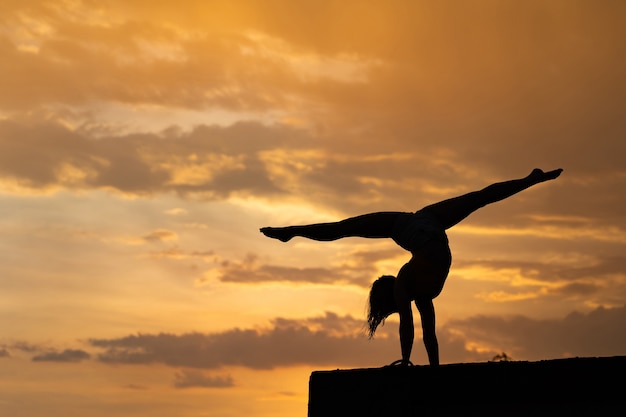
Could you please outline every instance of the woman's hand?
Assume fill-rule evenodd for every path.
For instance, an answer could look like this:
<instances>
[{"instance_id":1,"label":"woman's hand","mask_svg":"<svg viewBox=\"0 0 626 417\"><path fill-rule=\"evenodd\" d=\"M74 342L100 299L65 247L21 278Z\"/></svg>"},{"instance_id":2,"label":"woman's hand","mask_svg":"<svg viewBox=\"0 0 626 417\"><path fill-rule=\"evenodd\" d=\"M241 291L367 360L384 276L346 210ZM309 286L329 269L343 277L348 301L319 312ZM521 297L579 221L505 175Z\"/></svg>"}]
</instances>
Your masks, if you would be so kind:
<instances>
[{"instance_id":1,"label":"woman's hand","mask_svg":"<svg viewBox=\"0 0 626 417\"><path fill-rule=\"evenodd\" d=\"M397 366L402 366L406 367L410 366L414 366L414 364L409 360L406 361L402 359L399 359L386 366L386 367Z\"/></svg>"}]
</instances>

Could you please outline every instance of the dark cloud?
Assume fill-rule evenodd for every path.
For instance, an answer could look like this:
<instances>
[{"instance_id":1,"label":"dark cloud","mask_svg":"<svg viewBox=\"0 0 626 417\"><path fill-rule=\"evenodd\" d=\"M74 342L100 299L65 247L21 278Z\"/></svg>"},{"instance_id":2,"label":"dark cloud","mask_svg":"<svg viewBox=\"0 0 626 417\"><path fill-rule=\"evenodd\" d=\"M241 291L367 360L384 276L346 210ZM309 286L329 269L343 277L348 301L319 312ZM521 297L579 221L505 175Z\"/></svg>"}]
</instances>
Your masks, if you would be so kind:
<instances>
[{"instance_id":1,"label":"dark cloud","mask_svg":"<svg viewBox=\"0 0 626 417\"><path fill-rule=\"evenodd\" d=\"M92 356L90 354L82 350L70 349L66 349L61 352L49 352L40 354L33 357L32 360L36 362L79 362L88 359Z\"/></svg>"},{"instance_id":2,"label":"dark cloud","mask_svg":"<svg viewBox=\"0 0 626 417\"><path fill-rule=\"evenodd\" d=\"M0 348L0 358L6 357L10 357L11 356L9 352L6 348Z\"/></svg>"},{"instance_id":3,"label":"dark cloud","mask_svg":"<svg viewBox=\"0 0 626 417\"><path fill-rule=\"evenodd\" d=\"M207 334L193 333L177 335L163 333L155 335L141 334L115 339L93 339L89 342L95 347L106 349L97 357L100 361L113 364L138 364L161 363L175 367L214 369L226 366L241 366L257 369L271 369L277 367L308 364L317 365L332 365L337 364L356 365L371 362L371 356L380 350L395 351L398 347L389 339L381 339L375 343L369 342L362 331L364 323L349 316L341 317L353 331L348 334L337 334L316 323L313 330L308 327L307 321L277 319L269 329L234 329L220 333ZM328 315L328 320L334 322L339 319L333 315Z\"/></svg>"},{"instance_id":4,"label":"dark cloud","mask_svg":"<svg viewBox=\"0 0 626 417\"><path fill-rule=\"evenodd\" d=\"M230 388L235 386L233 378L230 376L212 376L200 371L194 370L183 370L175 374L175 379L174 386L177 388L191 388L195 387L210 388Z\"/></svg>"},{"instance_id":5,"label":"dark cloud","mask_svg":"<svg viewBox=\"0 0 626 417\"><path fill-rule=\"evenodd\" d=\"M42 350L42 347L38 345L23 341L18 341L13 343L12 343L8 346L10 349L14 349L19 350L23 352L30 353L34 353Z\"/></svg>"},{"instance_id":6,"label":"dark cloud","mask_svg":"<svg viewBox=\"0 0 626 417\"><path fill-rule=\"evenodd\" d=\"M235 329L220 333L204 334L197 333L177 335L169 334L140 334L117 339L94 339L89 342L95 347L106 350L97 357L100 361L113 364L143 364L162 363L169 366L196 369L216 369L226 366L242 366L254 369L262 369L305 364L316 366L380 366L398 355L399 347L395 322L382 327L374 341L368 341L363 332L363 322L348 316L327 313L323 316L299 320L276 318L269 329ZM443 363L484 361L503 351L518 360L534 360L567 356L607 356L623 354L626 344L620 328L626 316L626 307L612 309L599 308L587 314L574 312L562 319L540 320L526 317L476 316L468 319L449 322L437 330ZM234 385L231 377L213 376L190 370L177 373L175 384L178 388L196 386L228 387ZM62 352L49 352L34 356L33 361L76 362L91 357L84 351L67 349ZM413 359L417 364L424 357L419 332L415 341ZM419 329L419 319L417 315L415 324Z\"/></svg>"},{"instance_id":7,"label":"dark cloud","mask_svg":"<svg viewBox=\"0 0 626 417\"><path fill-rule=\"evenodd\" d=\"M576 356L610 356L623 355L626 351L626 335L622 329L626 318L626 306L622 307L609 309L600 307L586 314L574 312L562 319L537 319L521 316L508 317L486 316L478 316L463 320L455 320L446 325L447 329L463 336L465 340L508 353L518 360L532 360Z\"/></svg>"},{"instance_id":8,"label":"dark cloud","mask_svg":"<svg viewBox=\"0 0 626 417\"><path fill-rule=\"evenodd\" d=\"M566 296L578 296L587 297L600 291L605 286L600 284L591 283L573 282L575 283L566 284L556 289L550 291L558 295L559 294Z\"/></svg>"},{"instance_id":9,"label":"dark cloud","mask_svg":"<svg viewBox=\"0 0 626 417\"><path fill-rule=\"evenodd\" d=\"M216 369L229 366L240 366L256 369L267 369L299 365L342 367L355 367L379 366L399 356L399 343L396 325L393 321L380 328L375 339L369 341L364 333L364 321L327 312L324 316L298 320L276 318L271 327L263 329L234 329L219 333L157 334L138 334L115 339L91 339L91 346L105 350L97 356L99 361L112 364L150 364L157 363L190 369ZM497 354L504 352L518 360L534 360L570 356L606 356L623 354L626 348L626 340L621 329L626 315L626 307L611 309L599 308L587 314L573 313L562 319L537 320L527 317L477 316L462 320L450 321L438 329L441 358L443 363L482 361L489 360ZM419 332L417 332L412 356L414 363L421 363L425 356ZM180 375L179 380L193 379ZM419 315L415 324L419 329ZM188 374L201 379L198 374Z\"/></svg>"}]
</instances>

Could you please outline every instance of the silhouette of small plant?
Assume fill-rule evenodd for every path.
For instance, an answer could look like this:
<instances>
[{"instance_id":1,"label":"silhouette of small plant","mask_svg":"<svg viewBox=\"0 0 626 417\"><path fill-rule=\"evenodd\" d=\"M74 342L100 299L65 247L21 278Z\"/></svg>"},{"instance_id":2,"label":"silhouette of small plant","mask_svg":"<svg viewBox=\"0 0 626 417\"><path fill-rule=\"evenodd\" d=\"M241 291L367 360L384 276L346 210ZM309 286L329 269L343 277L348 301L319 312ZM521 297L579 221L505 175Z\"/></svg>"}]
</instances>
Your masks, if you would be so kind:
<instances>
[{"instance_id":1,"label":"silhouette of small plant","mask_svg":"<svg viewBox=\"0 0 626 417\"><path fill-rule=\"evenodd\" d=\"M498 354L493 357L491 361L494 362L507 362L512 360L513 359L504 352L503 352L499 354Z\"/></svg>"}]
</instances>

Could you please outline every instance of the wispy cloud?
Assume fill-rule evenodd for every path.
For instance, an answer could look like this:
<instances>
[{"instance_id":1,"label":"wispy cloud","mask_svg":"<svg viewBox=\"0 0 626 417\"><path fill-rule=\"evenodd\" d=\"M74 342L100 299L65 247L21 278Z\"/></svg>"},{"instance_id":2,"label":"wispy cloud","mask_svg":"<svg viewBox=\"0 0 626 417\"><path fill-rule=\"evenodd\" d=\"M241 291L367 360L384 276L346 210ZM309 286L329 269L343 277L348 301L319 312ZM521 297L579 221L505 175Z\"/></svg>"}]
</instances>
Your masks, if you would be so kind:
<instances>
[{"instance_id":1,"label":"wispy cloud","mask_svg":"<svg viewBox=\"0 0 626 417\"><path fill-rule=\"evenodd\" d=\"M175 374L174 386L177 388L192 388L196 387L207 388L230 388L235 386L234 379L230 376L215 376L209 375L201 371L193 370L183 370Z\"/></svg>"},{"instance_id":2,"label":"wispy cloud","mask_svg":"<svg viewBox=\"0 0 626 417\"><path fill-rule=\"evenodd\" d=\"M163 229L159 229L153 231L142 237L142 239L148 242L163 242L170 241L178 239L178 235L174 232L170 230Z\"/></svg>"},{"instance_id":3,"label":"wispy cloud","mask_svg":"<svg viewBox=\"0 0 626 417\"><path fill-rule=\"evenodd\" d=\"M85 351L81 350L73 349L66 349L60 352L54 351L40 354L33 357L32 360L36 362L79 362L83 360L89 359L91 355Z\"/></svg>"},{"instance_id":4,"label":"wispy cloud","mask_svg":"<svg viewBox=\"0 0 626 417\"><path fill-rule=\"evenodd\" d=\"M375 265L371 262L355 265L344 264L339 267L298 267L262 264L255 255L248 255L242 262L223 261L219 271L219 279L224 282L234 282L248 284L259 284L271 282L287 282L297 284L307 283L312 284L349 284L368 287L375 278Z\"/></svg>"}]
</instances>

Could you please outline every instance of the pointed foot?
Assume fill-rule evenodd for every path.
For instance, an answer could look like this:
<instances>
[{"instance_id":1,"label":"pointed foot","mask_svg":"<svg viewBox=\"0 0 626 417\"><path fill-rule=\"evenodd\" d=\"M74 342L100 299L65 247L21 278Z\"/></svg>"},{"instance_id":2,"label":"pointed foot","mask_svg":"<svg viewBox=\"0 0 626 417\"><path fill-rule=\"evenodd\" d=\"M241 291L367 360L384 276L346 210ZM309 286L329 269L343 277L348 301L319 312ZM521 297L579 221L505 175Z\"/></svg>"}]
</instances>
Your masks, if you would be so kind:
<instances>
[{"instance_id":1,"label":"pointed foot","mask_svg":"<svg viewBox=\"0 0 626 417\"><path fill-rule=\"evenodd\" d=\"M554 170L546 172L536 167L531 173L529 177L533 179L537 182L542 182L558 178L563 171L561 168Z\"/></svg>"},{"instance_id":2,"label":"pointed foot","mask_svg":"<svg viewBox=\"0 0 626 417\"><path fill-rule=\"evenodd\" d=\"M288 242L293 236L284 228L264 227L259 230L266 236L275 239L277 239L283 242Z\"/></svg>"}]
</instances>

